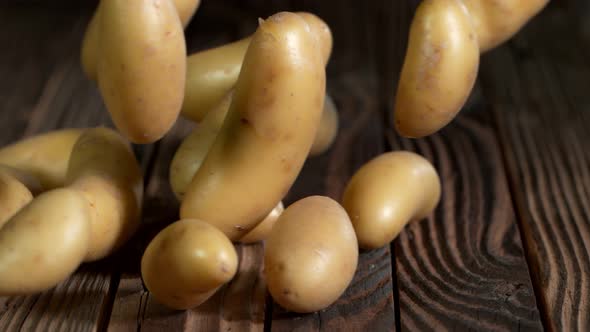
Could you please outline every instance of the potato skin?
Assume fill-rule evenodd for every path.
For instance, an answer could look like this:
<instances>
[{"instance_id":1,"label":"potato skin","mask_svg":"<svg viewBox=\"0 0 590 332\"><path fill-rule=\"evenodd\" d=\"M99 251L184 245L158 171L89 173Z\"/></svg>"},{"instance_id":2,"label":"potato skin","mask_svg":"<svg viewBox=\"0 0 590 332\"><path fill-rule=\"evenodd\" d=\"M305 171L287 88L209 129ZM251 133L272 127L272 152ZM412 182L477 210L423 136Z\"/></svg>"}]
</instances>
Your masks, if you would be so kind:
<instances>
[{"instance_id":1,"label":"potato skin","mask_svg":"<svg viewBox=\"0 0 590 332\"><path fill-rule=\"evenodd\" d=\"M67 181L70 188L74 188L83 193L89 203L91 233L88 251L85 261L93 261L106 257L123 244L135 231L139 225L143 187L142 172L130 148L120 135L111 129L103 128L95 128L87 131L81 136L73 148L68 170Z\"/></svg>"},{"instance_id":2,"label":"potato skin","mask_svg":"<svg viewBox=\"0 0 590 332\"><path fill-rule=\"evenodd\" d=\"M496 0L492 1L486 0L462 0L471 15L477 36L481 54L498 46L510 38L545 7L549 0Z\"/></svg>"},{"instance_id":3,"label":"potato skin","mask_svg":"<svg viewBox=\"0 0 590 332\"><path fill-rule=\"evenodd\" d=\"M347 185L342 200L343 204L353 223L360 247L367 249L373 249L381 247L391 242L401 231L406 224L413 220L419 220L429 215L439 202L441 193L440 180L434 167L423 157L411 152L403 151L396 151L383 154L375 158L364 165L356 172Z\"/></svg>"},{"instance_id":4,"label":"potato skin","mask_svg":"<svg viewBox=\"0 0 590 332\"><path fill-rule=\"evenodd\" d=\"M80 193L71 189L56 189L40 195L16 214L0 230L0 296L28 294L42 291L54 286L73 273L82 261L86 253L90 230L88 204Z\"/></svg>"},{"instance_id":5,"label":"potato skin","mask_svg":"<svg viewBox=\"0 0 590 332\"><path fill-rule=\"evenodd\" d=\"M275 301L288 310L303 313L317 311L327 307L338 299L349 285L354 275L358 260L358 248L355 233L346 211L335 201L327 197L311 196L298 201L287 208L279 218L272 230L266 242L264 261L264 272L270 293Z\"/></svg>"},{"instance_id":6,"label":"potato skin","mask_svg":"<svg viewBox=\"0 0 590 332\"><path fill-rule=\"evenodd\" d=\"M154 142L167 133L177 119L183 101L186 70L186 53L183 29L173 4L169 1L151 0L102 0L99 17L99 49L97 66L98 70L98 84L105 103L117 128L132 142L142 144Z\"/></svg>"},{"instance_id":7,"label":"potato skin","mask_svg":"<svg viewBox=\"0 0 590 332\"><path fill-rule=\"evenodd\" d=\"M28 204L33 198L31 191L8 170L2 165L0 165L0 230L4 224L22 208Z\"/></svg>"},{"instance_id":8,"label":"potato skin","mask_svg":"<svg viewBox=\"0 0 590 332\"><path fill-rule=\"evenodd\" d=\"M65 129L30 137L0 149L0 164L8 166L22 171L35 177L40 183L43 189L46 190L64 186L70 156L73 147L77 140L84 131L84 129Z\"/></svg>"},{"instance_id":9,"label":"potato skin","mask_svg":"<svg viewBox=\"0 0 590 332\"><path fill-rule=\"evenodd\" d=\"M296 14L283 12L272 16L261 23L249 47L235 88L234 97L221 131L188 188L181 206L180 217L205 220L221 230L233 241L238 240L264 218L285 195L298 175L311 147L320 120L325 92L325 71L317 39L312 35L306 22ZM227 202L232 202L232 209L227 209ZM252 188L256 188L256 195L252 195Z\"/></svg>"},{"instance_id":10,"label":"potato skin","mask_svg":"<svg viewBox=\"0 0 590 332\"><path fill-rule=\"evenodd\" d=\"M198 306L213 294L219 287L232 279L237 271L238 259L235 249L227 237L214 227L203 221L191 219L182 219L168 226L155 237L148 246L143 256L141 263L142 276L146 286L155 297L157 301L174 309L188 309Z\"/></svg>"},{"instance_id":11,"label":"potato skin","mask_svg":"<svg viewBox=\"0 0 590 332\"><path fill-rule=\"evenodd\" d=\"M317 156L327 151L333 143L337 135L339 124L338 112L332 98L326 94L324 104L324 109L322 113L322 117L310 152L310 156Z\"/></svg>"},{"instance_id":12,"label":"potato skin","mask_svg":"<svg viewBox=\"0 0 590 332\"><path fill-rule=\"evenodd\" d=\"M100 2L93 16L88 25L82 42L81 55L81 62L83 71L90 80L95 81L97 80L97 71L98 39L99 29L98 25L100 12ZM186 27L192 18L200 4L200 0L174 0L173 2L175 5L178 15L183 26Z\"/></svg>"},{"instance_id":13,"label":"potato skin","mask_svg":"<svg viewBox=\"0 0 590 332\"><path fill-rule=\"evenodd\" d=\"M170 165L169 177L171 186L174 193L179 200L183 199L185 193L195 174L201 165L217 136L222 126L232 100L233 92L231 90L213 110L208 111L203 121L199 123L190 135L186 137L177 150Z\"/></svg>"},{"instance_id":14,"label":"potato skin","mask_svg":"<svg viewBox=\"0 0 590 332\"><path fill-rule=\"evenodd\" d=\"M248 37L235 42L211 49L195 53L189 56L187 60L187 67L185 91L186 92L181 111L182 115L187 118L194 121L201 121L209 111L216 107L235 85L242 66L243 59L252 37Z\"/></svg>"},{"instance_id":15,"label":"potato skin","mask_svg":"<svg viewBox=\"0 0 590 332\"><path fill-rule=\"evenodd\" d=\"M268 236L274 225L284 210L284 206L282 202L278 202L280 203L254 228L241 238L238 242L248 244L258 242L266 239Z\"/></svg>"},{"instance_id":16,"label":"potato skin","mask_svg":"<svg viewBox=\"0 0 590 332\"><path fill-rule=\"evenodd\" d=\"M208 112L218 104L229 90L234 87L239 75L244 57L252 37L248 37L235 42L211 49L195 53L189 56L187 62L187 68L186 93L181 112L184 117L194 121L201 121ZM333 44L331 31L326 23L314 14L303 12L295 13L305 20L313 31L320 44L320 51L326 65L329 60Z\"/></svg>"},{"instance_id":17,"label":"potato skin","mask_svg":"<svg viewBox=\"0 0 590 332\"><path fill-rule=\"evenodd\" d=\"M473 88L479 64L479 50L477 36L468 12L463 4L458 0L424 0L419 6L411 25L408 48L402 70L395 102L395 127L402 136L411 137L422 137L432 134L450 122L463 106Z\"/></svg>"}]
</instances>

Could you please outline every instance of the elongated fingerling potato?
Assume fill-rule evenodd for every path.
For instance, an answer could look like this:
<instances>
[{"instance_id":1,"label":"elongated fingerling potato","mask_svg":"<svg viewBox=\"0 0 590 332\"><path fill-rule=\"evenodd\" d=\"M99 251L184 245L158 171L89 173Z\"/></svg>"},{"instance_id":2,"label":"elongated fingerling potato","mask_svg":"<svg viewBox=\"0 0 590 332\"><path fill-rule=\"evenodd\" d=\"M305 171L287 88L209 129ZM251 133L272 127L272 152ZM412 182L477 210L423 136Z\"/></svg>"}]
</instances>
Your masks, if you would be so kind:
<instances>
[{"instance_id":1,"label":"elongated fingerling potato","mask_svg":"<svg viewBox=\"0 0 590 332\"><path fill-rule=\"evenodd\" d=\"M374 249L388 244L400 233L404 226L413 220L419 220L431 213L440 200L441 190L440 180L434 167L423 157L414 153L405 151L396 151L383 154L375 158L364 165L356 172L347 185L342 199L343 205L351 219L361 248Z\"/></svg>"},{"instance_id":2,"label":"elongated fingerling potato","mask_svg":"<svg viewBox=\"0 0 590 332\"><path fill-rule=\"evenodd\" d=\"M70 155L73 147L79 137L83 133L84 129L64 129L27 138L23 140L0 149L0 163L25 172L36 178L40 183L44 190L53 189L59 187L64 186Z\"/></svg>"},{"instance_id":3,"label":"elongated fingerling potato","mask_svg":"<svg viewBox=\"0 0 590 332\"><path fill-rule=\"evenodd\" d=\"M533 17L541 11L550 0L462 0L469 12L473 21L478 40L480 51L482 53L496 47L510 38L528 22Z\"/></svg>"},{"instance_id":4,"label":"elongated fingerling potato","mask_svg":"<svg viewBox=\"0 0 590 332\"><path fill-rule=\"evenodd\" d=\"M218 105L227 92L236 84L245 54L252 37L248 37L238 41L190 55L187 60L187 76L184 101L181 112L183 116L194 121L201 121L207 112ZM299 11L297 14L307 22L320 44L320 51L326 65L331 55L333 41L331 32L327 24L314 14Z\"/></svg>"},{"instance_id":5,"label":"elongated fingerling potato","mask_svg":"<svg viewBox=\"0 0 590 332\"><path fill-rule=\"evenodd\" d=\"M267 216L250 231L239 240L239 242L247 244L261 241L267 238L274 225L284 210L284 206L281 201Z\"/></svg>"},{"instance_id":6,"label":"elongated fingerling potato","mask_svg":"<svg viewBox=\"0 0 590 332\"><path fill-rule=\"evenodd\" d=\"M197 171L201 165L217 136L222 126L232 100L233 92L230 91L224 98L221 103L215 106L213 110L208 111L202 122L200 122L190 135L186 137L177 150L170 165L169 177L172 189L178 199L182 200L187 189Z\"/></svg>"},{"instance_id":7,"label":"elongated fingerling potato","mask_svg":"<svg viewBox=\"0 0 590 332\"><path fill-rule=\"evenodd\" d=\"M219 287L231 280L237 271L238 261L237 254L232 244L224 234L214 227L205 222L198 220L186 219L175 222L160 232L150 243L144 253L141 263L142 277L147 288L153 294L157 301L175 309L187 309L195 307L207 300Z\"/></svg>"},{"instance_id":8,"label":"elongated fingerling potato","mask_svg":"<svg viewBox=\"0 0 590 332\"><path fill-rule=\"evenodd\" d=\"M151 143L159 139L172 127L178 116L183 101L186 70L186 53L183 29L173 4L169 1L153 0L102 0L100 9L99 24L98 84L105 103L117 128L134 143Z\"/></svg>"},{"instance_id":9,"label":"elongated fingerling potato","mask_svg":"<svg viewBox=\"0 0 590 332\"><path fill-rule=\"evenodd\" d=\"M310 153L311 156L315 156L323 153L328 150L333 143L337 135L339 124L338 113L335 105L331 97L326 94L322 116Z\"/></svg>"},{"instance_id":10,"label":"elongated fingerling potato","mask_svg":"<svg viewBox=\"0 0 590 332\"><path fill-rule=\"evenodd\" d=\"M90 229L88 205L83 196L75 190L69 189L56 189L40 195L22 209L7 222L0 230L0 296L23 294L28 294L42 291L54 286L74 272L84 258L88 246Z\"/></svg>"},{"instance_id":11,"label":"elongated fingerling potato","mask_svg":"<svg viewBox=\"0 0 590 332\"><path fill-rule=\"evenodd\" d=\"M180 218L193 218L205 220L221 230L233 241L237 240L264 218L286 194L299 173L312 145L323 107L325 88L325 72L318 42L307 23L297 14L283 12L272 16L261 23L250 44L235 88L233 100L222 128L205 159L190 184L181 205ZM232 202L232 208L228 210L226 202Z\"/></svg>"},{"instance_id":12,"label":"elongated fingerling potato","mask_svg":"<svg viewBox=\"0 0 590 332\"><path fill-rule=\"evenodd\" d=\"M305 313L324 309L337 300L349 285L354 275L358 260L358 248L355 233L346 211L335 201L327 197L311 196L298 201L287 208L281 215L271 231L266 242L264 260L264 272L270 293L275 301L288 310Z\"/></svg>"},{"instance_id":13,"label":"elongated fingerling potato","mask_svg":"<svg viewBox=\"0 0 590 332\"><path fill-rule=\"evenodd\" d=\"M429 135L439 130L451 121L464 105L473 87L479 64L479 51L477 35L466 7L458 0L425 0L418 7L410 29L409 43L399 82L395 104L395 127L402 136L418 138Z\"/></svg>"},{"instance_id":14,"label":"elongated fingerling potato","mask_svg":"<svg viewBox=\"0 0 590 332\"><path fill-rule=\"evenodd\" d=\"M89 79L93 81L97 81L97 60L99 45L98 37L99 31L98 23L100 19L98 17L100 14L100 3L89 23L82 42L81 55L81 60L82 68ZM180 20L185 28L192 18L200 4L200 0L174 0L173 2L176 8Z\"/></svg>"},{"instance_id":15,"label":"elongated fingerling potato","mask_svg":"<svg viewBox=\"0 0 590 332\"><path fill-rule=\"evenodd\" d=\"M33 195L30 190L9 171L5 169L0 164L0 230L3 225L23 207L27 205L33 198Z\"/></svg>"},{"instance_id":16,"label":"elongated fingerling potato","mask_svg":"<svg viewBox=\"0 0 590 332\"><path fill-rule=\"evenodd\" d=\"M92 261L106 257L125 242L135 231L139 224L143 187L142 172L130 148L120 135L111 129L103 128L90 129L81 136L73 148L68 170L67 179L70 188L74 188L80 191L88 201L89 206L91 231L87 254L84 260Z\"/></svg>"}]
</instances>

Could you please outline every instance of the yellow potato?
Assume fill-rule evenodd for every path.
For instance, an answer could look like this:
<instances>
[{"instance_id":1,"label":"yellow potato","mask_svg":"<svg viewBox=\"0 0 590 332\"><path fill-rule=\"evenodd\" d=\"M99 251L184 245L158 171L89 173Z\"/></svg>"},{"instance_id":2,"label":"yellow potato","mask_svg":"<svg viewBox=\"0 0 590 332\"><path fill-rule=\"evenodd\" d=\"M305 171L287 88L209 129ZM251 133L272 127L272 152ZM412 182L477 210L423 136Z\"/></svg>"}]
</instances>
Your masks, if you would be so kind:
<instances>
[{"instance_id":1,"label":"yellow potato","mask_svg":"<svg viewBox=\"0 0 590 332\"><path fill-rule=\"evenodd\" d=\"M82 42L81 57L82 68L89 79L96 82L97 70L98 40L98 25L100 9L100 3L95 13L89 23ZM173 2L183 26L186 27L192 18L200 3L200 0L174 0Z\"/></svg>"},{"instance_id":2,"label":"yellow potato","mask_svg":"<svg viewBox=\"0 0 590 332\"><path fill-rule=\"evenodd\" d=\"M190 55L187 60L187 67L185 91L185 96L182 107L182 115L191 120L196 121L202 120L209 111L218 105L221 101L234 86L238 78L241 68L243 59L251 39L251 36L232 43L215 48L203 51Z\"/></svg>"},{"instance_id":3,"label":"yellow potato","mask_svg":"<svg viewBox=\"0 0 590 332\"><path fill-rule=\"evenodd\" d=\"M275 301L288 310L303 313L321 310L332 304L341 296L352 280L357 266L358 256L357 240L350 220L345 210L336 202L328 197L312 196L301 200L288 207L279 218L268 237L265 248L264 271L269 291Z\"/></svg>"},{"instance_id":4,"label":"yellow potato","mask_svg":"<svg viewBox=\"0 0 590 332\"><path fill-rule=\"evenodd\" d=\"M142 172L128 144L113 130L104 128L90 129L81 136L73 148L68 170L67 181L70 187L81 191L89 202L91 216L90 220L91 232L86 261L92 261L106 257L126 241L134 232L139 224L143 186Z\"/></svg>"},{"instance_id":5,"label":"yellow potato","mask_svg":"<svg viewBox=\"0 0 590 332\"><path fill-rule=\"evenodd\" d=\"M477 36L469 14L460 0L425 0L419 6L411 25L408 48L402 70L395 103L395 127L401 135L409 137L421 137L429 135L439 130L451 121L463 106L471 91L475 81L479 64L479 52Z\"/></svg>"},{"instance_id":6,"label":"yellow potato","mask_svg":"<svg viewBox=\"0 0 590 332\"><path fill-rule=\"evenodd\" d=\"M252 37L248 37L238 41L208 50L202 51L189 56L187 62L187 76L183 106L181 111L183 116L194 121L201 121L207 112L217 105L220 101L235 84L238 78L244 57ZM331 32L327 24L314 14L303 12L296 13L307 22L320 44L320 50L326 65L329 59L332 49L332 37Z\"/></svg>"},{"instance_id":7,"label":"yellow potato","mask_svg":"<svg viewBox=\"0 0 590 332\"><path fill-rule=\"evenodd\" d=\"M247 244L261 241L267 238L274 225L284 210L284 206L282 202L280 202L255 228L250 231L239 240L239 242Z\"/></svg>"},{"instance_id":8,"label":"yellow potato","mask_svg":"<svg viewBox=\"0 0 590 332\"><path fill-rule=\"evenodd\" d=\"M440 200L441 189L439 177L435 169L426 159L412 152L397 151L383 154L364 165L357 171L348 184L345 190L342 202L352 221L359 243L360 247L367 249L379 248L391 242L410 221L422 219L431 213Z\"/></svg>"},{"instance_id":9,"label":"yellow potato","mask_svg":"<svg viewBox=\"0 0 590 332\"><path fill-rule=\"evenodd\" d=\"M84 258L88 247L90 229L88 205L86 201L80 193L71 189L56 189L40 195L11 218L0 230L0 296L35 293L42 291L54 286L66 278L75 271Z\"/></svg>"},{"instance_id":10,"label":"yellow potato","mask_svg":"<svg viewBox=\"0 0 590 332\"><path fill-rule=\"evenodd\" d=\"M53 189L59 187L64 186L68 163L73 146L84 130L82 129L65 129L34 136L23 140L0 149L0 163L25 172L37 179L44 190Z\"/></svg>"},{"instance_id":11,"label":"yellow potato","mask_svg":"<svg viewBox=\"0 0 590 332\"><path fill-rule=\"evenodd\" d=\"M332 99L326 93L324 104L324 108L320 124L315 137L314 142L310 151L310 156L315 156L323 153L328 150L335 140L338 130L339 122L336 107Z\"/></svg>"},{"instance_id":12,"label":"yellow potato","mask_svg":"<svg viewBox=\"0 0 590 332\"><path fill-rule=\"evenodd\" d=\"M214 227L203 221L190 219L186 219L175 222L163 230L149 243L141 262L141 271L145 285L158 302L175 309L187 309L195 307L207 300L218 288L232 279L237 271L238 263L237 254L232 244L226 236Z\"/></svg>"},{"instance_id":13,"label":"yellow potato","mask_svg":"<svg viewBox=\"0 0 590 332\"><path fill-rule=\"evenodd\" d=\"M190 135L186 137L177 150L171 162L169 176L172 189L178 199L182 200L187 188L195 174L200 167L221 128L231 102L233 93L231 90L216 107L207 113L203 121L199 123Z\"/></svg>"},{"instance_id":14,"label":"yellow potato","mask_svg":"<svg viewBox=\"0 0 590 332\"><path fill-rule=\"evenodd\" d=\"M471 15L479 43L480 51L482 53L496 47L510 38L527 23L530 19L541 11L550 0L496 0L492 1L486 0L462 0Z\"/></svg>"},{"instance_id":15,"label":"yellow potato","mask_svg":"<svg viewBox=\"0 0 590 332\"><path fill-rule=\"evenodd\" d=\"M250 44L235 89L233 100L222 128L201 166L193 178L182 202L180 214L183 219L191 218L205 220L221 230L233 241L237 240L259 223L278 203L288 191L299 173L312 145L323 107L325 90L325 71L318 44L307 23L297 14L283 12L272 16L261 23ZM227 208L227 202L231 202L232 208Z\"/></svg>"},{"instance_id":16,"label":"yellow potato","mask_svg":"<svg viewBox=\"0 0 590 332\"><path fill-rule=\"evenodd\" d=\"M28 204L33 199L33 195L26 185L22 183L19 179L15 177L11 171L6 169L0 164L0 230L4 224L22 208Z\"/></svg>"},{"instance_id":17,"label":"yellow potato","mask_svg":"<svg viewBox=\"0 0 590 332\"><path fill-rule=\"evenodd\" d=\"M100 47L98 54L98 84L105 103L117 128L134 143L152 143L167 133L177 119L183 101L186 71L186 53L183 29L174 6L170 1L152 0L102 0L100 9L98 38Z\"/></svg>"}]
</instances>

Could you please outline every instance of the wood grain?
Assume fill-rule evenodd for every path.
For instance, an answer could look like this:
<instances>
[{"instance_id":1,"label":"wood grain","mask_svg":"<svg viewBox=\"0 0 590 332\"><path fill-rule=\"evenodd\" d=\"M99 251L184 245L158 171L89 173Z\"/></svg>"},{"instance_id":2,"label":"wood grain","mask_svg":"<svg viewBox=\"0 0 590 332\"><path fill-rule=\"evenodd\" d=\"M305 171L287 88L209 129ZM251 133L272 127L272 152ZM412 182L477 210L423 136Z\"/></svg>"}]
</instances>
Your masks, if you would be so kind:
<instances>
[{"instance_id":1,"label":"wood grain","mask_svg":"<svg viewBox=\"0 0 590 332\"><path fill-rule=\"evenodd\" d=\"M438 134L425 139L415 140L403 139L391 134L390 140L393 150L411 150L423 155L433 162L442 179L442 199L434 214L428 219L408 225L395 242L401 321L402 329L413 330L521 330L540 331L542 327L513 209L503 168L497 166L502 164L501 155L491 123L491 119L479 110L465 110L453 123ZM482 104L474 104L473 109L483 108Z\"/></svg>"},{"instance_id":2,"label":"wood grain","mask_svg":"<svg viewBox=\"0 0 590 332\"><path fill-rule=\"evenodd\" d=\"M511 44L490 54L483 63L483 76L487 94L492 105L508 164L509 176L519 215L521 219L527 251L547 329L553 331L586 331L590 329L590 206L589 202L590 192L589 110L590 98L586 90L590 80L587 56L588 44L581 41L570 29L569 18L562 12L547 13L531 23Z\"/></svg>"}]
</instances>

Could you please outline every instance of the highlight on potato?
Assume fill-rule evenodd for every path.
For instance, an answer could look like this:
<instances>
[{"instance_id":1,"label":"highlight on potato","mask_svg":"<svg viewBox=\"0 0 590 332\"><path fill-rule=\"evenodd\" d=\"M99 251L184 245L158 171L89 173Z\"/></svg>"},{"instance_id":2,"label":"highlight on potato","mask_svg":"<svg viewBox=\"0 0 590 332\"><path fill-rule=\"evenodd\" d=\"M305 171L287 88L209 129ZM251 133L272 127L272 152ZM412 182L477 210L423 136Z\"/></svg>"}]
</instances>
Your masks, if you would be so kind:
<instances>
[{"instance_id":1,"label":"highlight on potato","mask_svg":"<svg viewBox=\"0 0 590 332\"><path fill-rule=\"evenodd\" d=\"M476 0L424 0L419 4L411 25L407 50L395 99L394 114L394 125L399 135L415 138L431 135L447 125L454 118L464 105L473 88L477 75L480 54L497 46L511 37L547 4L549 0L502 0L498 1Z\"/></svg>"},{"instance_id":2,"label":"highlight on potato","mask_svg":"<svg viewBox=\"0 0 590 332\"><path fill-rule=\"evenodd\" d=\"M406 151L397 151L382 154L364 165L355 173L347 185L342 198L342 203L351 218L361 249L375 249L388 244L396 238L406 224L413 220L420 220L430 214L440 201L441 187L439 176L432 164L420 155Z\"/></svg>"},{"instance_id":3,"label":"highlight on potato","mask_svg":"<svg viewBox=\"0 0 590 332\"><path fill-rule=\"evenodd\" d=\"M127 142L115 131L104 128L63 130L32 137L0 149L0 210L0 296L36 293L55 286L75 271L81 263L101 259L111 254L129 238L139 225L143 186L141 170Z\"/></svg>"},{"instance_id":4,"label":"highlight on potato","mask_svg":"<svg viewBox=\"0 0 590 332\"><path fill-rule=\"evenodd\" d=\"M325 70L319 42L304 19L293 13L281 12L261 22L250 43L234 91L234 95L224 122L205 158L189 184L181 205L180 216L185 219L193 218L207 221L222 231L233 241L238 240L257 225L283 198L297 177L310 150L316 133L323 108L325 91ZM229 200L233 203L232 209L224 208ZM251 188L257 188L257 195L250 195Z\"/></svg>"}]
</instances>

